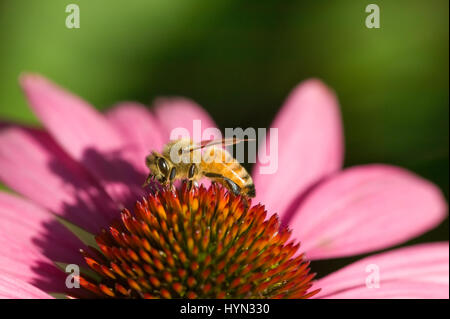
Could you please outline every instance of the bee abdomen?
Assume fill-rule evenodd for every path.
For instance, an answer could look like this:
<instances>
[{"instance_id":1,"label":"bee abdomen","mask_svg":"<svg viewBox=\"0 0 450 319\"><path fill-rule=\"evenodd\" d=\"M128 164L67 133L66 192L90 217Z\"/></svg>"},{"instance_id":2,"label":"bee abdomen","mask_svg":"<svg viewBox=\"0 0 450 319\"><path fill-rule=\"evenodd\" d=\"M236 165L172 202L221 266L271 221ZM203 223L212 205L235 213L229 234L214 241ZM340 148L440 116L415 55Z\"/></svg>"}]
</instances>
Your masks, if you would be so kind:
<instances>
[{"instance_id":1,"label":"bee abdomen","mask_svg":"<svg viewBox=\"0 0 450 319\"><path fill-rule=\"evenodd\" d=\"M243 167L239 165L240 168L237 170L235 170L238 174L243 183L242 188L242 192L246 194L246 195L250 197L254 197L255 195L255 187L252 179L250 175Z\"/></svg>"},{"instance_id":2,"label":"bee abdomen","mask_svg":"<svg viewBox=\"0 0 450 319\"><path fill-rule=\"evenodd\" d=\"M250 184L245 186L244 191L245 194L250 197L254 197L256 196L255 187L253 183L253 182Z\"/></svg>"},{"instance_id":3,"label":"bee abdomen","mask_svg":"<svg viewBox=\"0 0 450 319\"><path fill-rule=\"evenodd\" d=\"M224 184L235 193L241 193L251 197L255 197L255 188L251 177L242 165L225 150L221 149L213 149L206 152L206 157L201 164L204 175L213 179L223 180Z\"/></svg>"}]
</instances>

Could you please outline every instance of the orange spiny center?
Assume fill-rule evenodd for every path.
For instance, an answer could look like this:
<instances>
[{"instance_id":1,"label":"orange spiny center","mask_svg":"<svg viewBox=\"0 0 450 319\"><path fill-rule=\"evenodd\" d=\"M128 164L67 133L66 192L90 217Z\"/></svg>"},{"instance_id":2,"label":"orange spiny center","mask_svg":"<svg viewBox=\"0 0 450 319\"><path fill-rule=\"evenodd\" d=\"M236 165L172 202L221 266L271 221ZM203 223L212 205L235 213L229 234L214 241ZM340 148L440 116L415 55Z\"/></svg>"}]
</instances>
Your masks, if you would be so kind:
<instances>
[{"instance_id":1,"label":"orange spiny center","mask_svg":"<svg viewBox=\"0 0 450 319\"><path fill-rule=\"evenodd\" d=\"M296 254L300 245L289 240L290 230L280 228L278 217L274 215L267 219L264 207L260 205L250 207L250 202L245 198L229 194L224 188L214 185L207 189L202 187L189 190L184 186L175 191L165 190L149 196L136 204L133 213L126 209L121 213L121 220L110 226L109 230L104 230L96 239L100 251L83 252L86 261L90 268L97 273L96 280L85 274L81 275L80 282L82 287L99 297L128 298L308 298L319 291L310 291L314 274L309 273L309 262L305 261L303 254Z\"/></svg>"}]
</instances>

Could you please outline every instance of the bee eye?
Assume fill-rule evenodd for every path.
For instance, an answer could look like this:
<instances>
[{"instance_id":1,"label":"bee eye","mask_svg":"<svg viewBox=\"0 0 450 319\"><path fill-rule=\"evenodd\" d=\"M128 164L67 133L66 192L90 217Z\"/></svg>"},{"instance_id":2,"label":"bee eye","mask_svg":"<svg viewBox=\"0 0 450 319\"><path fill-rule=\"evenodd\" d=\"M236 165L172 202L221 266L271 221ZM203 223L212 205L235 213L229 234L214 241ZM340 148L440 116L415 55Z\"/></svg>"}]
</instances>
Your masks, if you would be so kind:
<instances>
[{"instance_id":1,"label":"bee eye","mask_svg":"<svg viewBox=\"0 0 450 319\"><path fill-rule=\"evenodd\" d=\"M158 162L158 167L163 175L166 176L167 176L169 169L167 162L164 158L159 158L157 164Z\"/></svg>"}]
</instances>

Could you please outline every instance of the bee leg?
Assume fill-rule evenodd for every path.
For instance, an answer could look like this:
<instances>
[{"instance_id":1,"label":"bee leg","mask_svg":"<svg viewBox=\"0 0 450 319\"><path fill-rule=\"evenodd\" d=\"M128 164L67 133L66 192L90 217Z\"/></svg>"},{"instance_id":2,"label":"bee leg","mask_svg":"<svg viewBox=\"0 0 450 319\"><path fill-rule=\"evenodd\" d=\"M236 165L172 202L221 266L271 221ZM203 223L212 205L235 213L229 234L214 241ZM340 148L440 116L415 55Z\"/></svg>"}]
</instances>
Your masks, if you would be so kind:
<instances>
[{"instance_id":1,"label":"bee leg","mask_svg":"<svg viewBox=\"0 0 450 319\"><path fill-rule=\"evenodd\" d=\"M171 180L167 182L166 185L168 189L169 190L173 191L174 190L174 186L172 181Z\"/></svg>"},{"instance_id":2,"label":"bee leg","mask_svg":"<svg viewBox=\"0 0 450 319\"><path fill-rule=\"evenodd\" d=\"M185 180L187 184L187 189L190 190L194 187L198 187L199 186L196 180L192 179L189 179Z\"/></svg>"},{"instance_id":3,"label":"bee leg","mask_svg":"<svg viewBox=\"0 0 450 319\"><path fill-rule=\"evenodd\" d=\"M193 180L189 179L187 181L187 189L190 191L192 188L193 184Z\"/></svg>"},{"instance_id":4,"label":"bee leg","mask_svg":"<svg viewBox=\"0 0 450 319\"><path fill-rule=\"evenodd\" d=\"M198 183L196 182L195 177L197 175L198 171L197 165L195 163L191 164L188 170L188 178L189 182L188 186L190 190L192 187L193 186L198 187Z\"/></svg>"},{"instance_id":5,"label":"bee leg","mask_svg":"<svg viewBox=\"0 0 450 319\"><path fill-rule=\"evenodd\" d=\"M197 168L196 164L191 164L188 171L188 176L189 180L192 180L196 174L197 172Z\"/></svg>"},{"instance_id":6,"label":"bee leg","mask_svg":"<svg viewBox=\"0 0 450 319\"><path fill-rule=\"evenodd\" d=\"M169 175L168 179L169 183L169 188L173 191L175 191L175 186L173 184L174 178L175 180L176 173L176 169L177 168L173 167L172 168Z\"/></svg>"},{"instance_id":7,"label":"bee leg","mask_svg":"<svg viewBox=\"0 0 450 319\"><path fill-rule=\"evenodd\" d=\"M240 195L241 191L241 189L236 183L220 174L212 173L208 173L204 175L207 177L222 180L225 182L224 185L225 186L235 195Z\"/></svg>"},{"instance_id":8,"label":"bee leg","mask_svg":"<svg viewBox=\"0 0 450 319\"><path fill-rule=\"evenodd\" d=\"M146 179L142 186L142 187L146 187L146 186L150 185L151 182L153 178L153 175L150 174Z\"/></svg>"},{"instance_id":9,"label":"bee leg","mask_svg":"<svg viewBox=\"0 0 450 319\"><path fill-rule=\"evenodd\" d=\"M216 182L218 181L212 180L211 181L211 188L213 188L217 190L218 188L219 183Z\"/></svg>"},{"instance_id":10,"label":"bee leg","mask_svg":"<svg viewBox=\"0 0 450 319\"><path fill-rule=\"evenodd\" d=\"M225 181L229 189L236 195L240 195L241 191L241 189L236 183L231 180L227 178L224 178Z\"/></svg>"}]
</instances>

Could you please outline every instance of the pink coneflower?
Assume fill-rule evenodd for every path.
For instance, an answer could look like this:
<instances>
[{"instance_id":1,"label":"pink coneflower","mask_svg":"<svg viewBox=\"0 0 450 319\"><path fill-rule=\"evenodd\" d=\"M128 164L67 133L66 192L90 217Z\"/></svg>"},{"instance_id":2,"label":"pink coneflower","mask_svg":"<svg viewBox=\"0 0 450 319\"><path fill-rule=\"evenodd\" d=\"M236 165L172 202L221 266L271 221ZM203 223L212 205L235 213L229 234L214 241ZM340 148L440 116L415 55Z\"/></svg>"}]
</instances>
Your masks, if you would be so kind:
<instances>
[{"instance_id":1,"label":"pink coneflower","mask_svg":"<svg viewBox=\"0 0 450 319\"><path fill-rule=\"evenodd\" d=\"M200 107L185 99L160 99L152 113L138 103L126 103L116 106L103 116L85 102L37 75L26 75L20 80L29 102L46 129L28 128L12 124L3 125L0 134L0 180L19 195L0 191L0 298L49 298L51 293L61 293L76 297L96 297L193 298L197 297L326 298L449 298L449 242L424 244L393 250L365 258L315 281L308 260L350 256L388 248L413 238L436 226L445 218L447 208L441 192L431 183L403 169L385 165L364 165L340 171L343 157L343 140L339 109L334 95L318 80L308 80L295 89L271 125L278 128L279 171L271 175L259 175L259 164L255 165L253 177L257 196L250 207L244 199L229 194L219 187L196 188L190 193L183 187L175 192L165 191L146 195L141 186L147 174L144 159L150 150L160 150L174 127L192 128L192 120L200 119L203 128L216 126ZM68 274L61 270L67 264L81 265L80 289L68 289L65 284ZM367 286L368 270L377 269L376 286Z\"/></svg>"}]
</instances>

